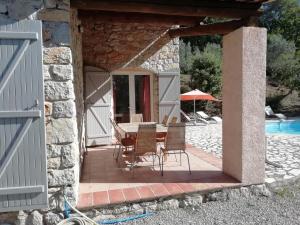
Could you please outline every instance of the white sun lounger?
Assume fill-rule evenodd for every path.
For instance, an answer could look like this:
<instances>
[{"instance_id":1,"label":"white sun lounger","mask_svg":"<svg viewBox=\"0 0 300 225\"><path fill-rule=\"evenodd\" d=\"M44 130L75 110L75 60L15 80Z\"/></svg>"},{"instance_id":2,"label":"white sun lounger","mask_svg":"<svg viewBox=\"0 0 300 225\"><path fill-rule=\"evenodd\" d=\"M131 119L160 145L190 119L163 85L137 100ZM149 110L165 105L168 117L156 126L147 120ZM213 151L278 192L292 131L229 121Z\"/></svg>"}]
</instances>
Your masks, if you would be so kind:
<instances>
[{"instance_id":1,"label":"white sun lounger","mask_svg":"<svg viewBox=\"0 0 300 225\"><path fill-rule=\"evenodd\" d=\"M265 109L265 111L266 115L270 117L273 116L283 120L287 119L287 118L284 114L280 113L274 113L274 112L270 106L266 106Z\"/></svg>"},{"instance_id":2,"label":"white sun lounger","mask_svg":"<svg viewBox=\"0 0 300 225\"><path fill-rule=\"evenodd\" d=\"M185 121L192 122L192 120L184 111L180 110L181 115L187 120Z\"/></svg>"},{"instance_id":3,"label":"white sun lounger","mask_svg":"<svg viewBox=\"0 0 300 225\"><path fill-rule=\"evenodd\" d=\"M204 112L203 111L200 111L196 112L196 113L199 119L208 124L211 123L221 123L222 121L222 119L220 117L216 116L211 117Z\"/></svg>"},{"instance_id":4,"label":"white sun lounger","mask_svg":"<svg viewBox=\"0 0 300 225\"><path fill-rule=\"evenodd\" d=\"M180 110L181 115L184 117L187 122L187 124L192 125L198 125L196 119L198 118L195 118L193 119L188 116L184 111ZM206 124L204 121L203 122Z\"/></svg>"}]
</instances>

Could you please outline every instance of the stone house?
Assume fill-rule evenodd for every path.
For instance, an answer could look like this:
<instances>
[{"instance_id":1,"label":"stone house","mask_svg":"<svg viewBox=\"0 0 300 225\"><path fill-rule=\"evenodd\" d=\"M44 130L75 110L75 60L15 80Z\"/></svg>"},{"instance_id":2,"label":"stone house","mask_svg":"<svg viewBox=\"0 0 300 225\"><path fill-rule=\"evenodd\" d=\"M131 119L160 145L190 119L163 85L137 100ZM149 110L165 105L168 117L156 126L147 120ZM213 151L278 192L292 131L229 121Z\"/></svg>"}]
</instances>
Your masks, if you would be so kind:
<instances>
[{"instance_id":1,"label":"stone house","mask_svg":"<svg viewBox=\"0 0 300 225\"><path fill-rule=\"evenodd\" d=\"M32 209L44 209L43 212L63 210L63 195L65 195L76 205L81 165L86 147L111 143L112 131L109 118L124 122L129 121L130 114L139 113L143 114L144 120L160 122L165 114L180 117L179 40L179 36L190 36L216 34L225 34L224 45L223 134L223 171L246 183L262 183L264 176L264 131L262 124L264 118L265 58L266 33L264 29L252 27L239 28L251 25L263 1L216 1L201 3L194 1L175 3L166 0L162 3L146 1L136 1L26 0L0 0L0 139L0 212L5 212ZM206 16L239 19L233 21L205 26L200 24ZM255 167L255 175L251 174Z\"/></svg>"}]
</instances>

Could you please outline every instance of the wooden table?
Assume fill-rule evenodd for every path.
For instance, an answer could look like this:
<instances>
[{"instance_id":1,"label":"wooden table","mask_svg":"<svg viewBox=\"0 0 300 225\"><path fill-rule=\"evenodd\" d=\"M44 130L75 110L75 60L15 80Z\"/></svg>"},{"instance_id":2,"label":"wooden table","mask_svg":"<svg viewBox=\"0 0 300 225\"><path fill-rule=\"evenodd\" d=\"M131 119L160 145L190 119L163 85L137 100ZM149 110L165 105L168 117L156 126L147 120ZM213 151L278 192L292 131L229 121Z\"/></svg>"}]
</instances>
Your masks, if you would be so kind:
<instances>
[{"instance_id":1,"label":"wooden table","mask_svg":"<svg viewBox=\"0 0 300 225\"><path fill-rule=\"evenodd\" d=\"M139 124L156 124L156 133L167 133L167 127L161 124L157 124L153 122L140 122L136 123L118 123L118 125L123 132L124 132L125 136L136 135L138 131Z\"/></svg>"}]
</instances>

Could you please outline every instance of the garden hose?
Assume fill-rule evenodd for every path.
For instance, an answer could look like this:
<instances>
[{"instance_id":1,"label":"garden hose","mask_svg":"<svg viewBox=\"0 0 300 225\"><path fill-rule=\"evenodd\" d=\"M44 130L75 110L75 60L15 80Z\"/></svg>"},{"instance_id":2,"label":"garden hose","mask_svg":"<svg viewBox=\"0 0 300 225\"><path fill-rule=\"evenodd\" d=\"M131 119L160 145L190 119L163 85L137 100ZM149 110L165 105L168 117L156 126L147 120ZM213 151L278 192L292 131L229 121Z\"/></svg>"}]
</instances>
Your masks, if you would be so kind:
<instances>
[{"instance_id":1,"label":"garden hose","mask_svg":"<svg viewBox=\"0 0 300 225\"><path fill-rule=\"evenodd\" d=\"M100 225L82 213L74 207L71 204L66 198L64 195L64 198L66 204L75 212L81 216L75 217L70 217L64 220L63 220L59 223L56 225L70 225L75 223L77 225Z\"/></svg>"},{"instance_id":2,"label":"garden hose","mask_svg":"<svg viewBox=\"0 0 300 225\"><path fill-rule=\"evenodd\" d=\"M137 219L142 218L153 215L153 213L146 213L133 216L130 217L117 219L105 220L101 222L97 222L91 219L81 212L71 205L71 203L67 200L65 196L64 195L65 205L65 213L64 211L65 216L70 218L68 218L63 220L56 225L74 225L72 224L79 225L90 225L109 224L119 224L119 223L131 221ZM70 214L71 210L72 210L78 214L80 215L75 217L69 217Z\"/></svg>"}]
</instances>

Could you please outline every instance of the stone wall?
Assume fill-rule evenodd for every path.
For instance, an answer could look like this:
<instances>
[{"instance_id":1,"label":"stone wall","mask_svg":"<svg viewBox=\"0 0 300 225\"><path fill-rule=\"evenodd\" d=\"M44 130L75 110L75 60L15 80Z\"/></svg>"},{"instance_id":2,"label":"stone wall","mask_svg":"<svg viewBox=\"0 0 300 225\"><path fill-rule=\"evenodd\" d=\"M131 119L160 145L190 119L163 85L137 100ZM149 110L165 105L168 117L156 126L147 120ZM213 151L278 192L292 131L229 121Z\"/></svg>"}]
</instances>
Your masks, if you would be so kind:
<instances>
[{"instance_id":1,"label":"stone wall","mask_svg":"<svg viewBox=\"0 0 300 225\"><path fill-rule=\"evenodd\" d=\"M74 21L74 25L69 23L67 18L70 14L69 2L60 0L46 0L44 9L38 13L38 18L43 20L44 51L45 100L49 110L47 120L47 125L46 127L47 137L48 169L49 201L49 208L52 212L47 213L44 217L49 219L49 215L53 212L60 212L63 208L63 195L66 195L73 204L76 204L79 186L80 162L80 154L82 135L82 129L80 129L83 107L80 91L82 93L82 65L80 62L81 58L77 54L81 48L71 48L72 40L74 47L77 43L71 37L71 25L76 27L78 22ZM63 15L61 18L56 15Z\"/></svg>"},{"instance_id":2,"label":"stone wall","mask_svg":"<svg viewBox=\"0 0 300 225\"><path fill-rule=\"evenodd\" d=\"M153 55L149 58L146 58L141 67L155 72L156 73L167 71L170 71L179 70L179 38L171 40Z\"/></svg>"},{"instance_id":3,"label":"stone wall","mask_svg":"<svg viewBox=\"0 0 300 225\"><path fill-rule=\"evenodd\" d=\"M78 76L82 76L80 64L71 47L71 30L69 20L65 18L70 15L69 1L63 0L45 0L44 9L38 12L38 18L43 20L44 54L43 53L44 61L45 97L47 109L47 123L46 127L47 137L48 173L49 197L49 209L60 212L63 208L63 194L66 194L74 205L78 196L80 165L79 162L79 144L81 140L79 137L80 130L78 130L77 116L75 100L79 99L77 93L79 88L77 84ZM64 17L59 17L56 15L64 15Z\"/></svg>"},{"instance_id":4,"label":"stone wall","mask_svg":"<svg viewBox=\"0 0 300 225\"><path fill-rule=\"evenodd\" d=\"M88 210L84 211L83 213L94 221L101 222L104 220L114 220L120 218L125 218L127 217L145 213L155 213L166 210L177 210L181 208L188 210L193 210L196 214L198 209L205 210L205 204L209 204L213 202L219 202L219 204L226 202L229 205L239 201L253 201L258 199L256 198L271 198L274 194L272 189L265 185L253 185L249 186L232 188L227 188L225 187L220 190L205 191L174 196L166 197L159 198L159 199L133 203L121 204L114 205L109 207L95 208ZM140 224L144 221L139 220L135 223ZM191 224L187 222L186 224Z\"/></svg>"},{"instance_id":5,"label":"stone wall","mask_svg":"<svg viewBox=\"0 0 300 225\"><path fill-rule=\"evenodd\" d=\"M84 85L83 73L83 69L82 46L82 34L81 21L77 18L77 9L71 9L70 14L71 39L71 46L73 58L74 78L74 88L76 99L75 103L76 105L77 118L78 136L78 140L80 151L80 164L83 160L83 155L85 151L85 134L84 105L84 101L83 96L84 90L83 83Z\"/></svg>"},{"instance_id":6,"label":"stone wall","mask_svg":"<svg viewBox=\"0 0 300 225\"><path fill-rule=\"evenodd\" d=\"M86 65L94 66L110 72L122 68L127 67L129 62L137 56L159 37L164 34L171 26L152 24L116 22L108 22L104 23L100 20L95 19L95 18L91 12L90 16L80 17L83 28L83 58Z\"/></svg>"}]
</instances>

